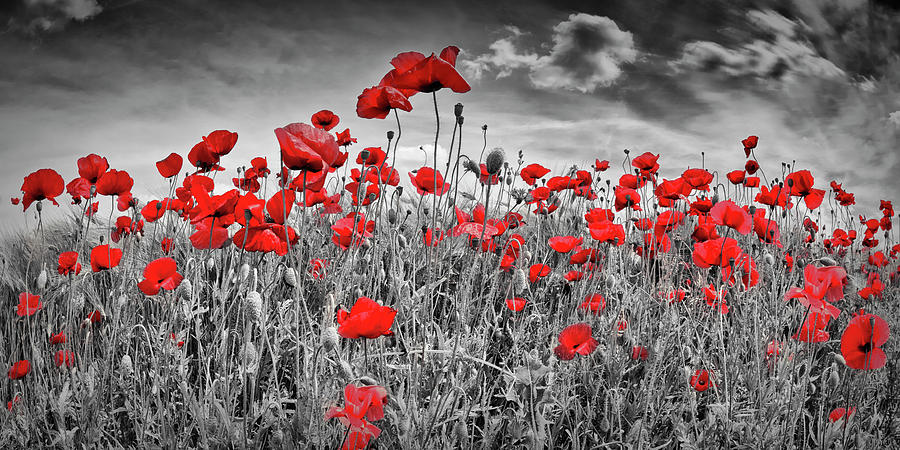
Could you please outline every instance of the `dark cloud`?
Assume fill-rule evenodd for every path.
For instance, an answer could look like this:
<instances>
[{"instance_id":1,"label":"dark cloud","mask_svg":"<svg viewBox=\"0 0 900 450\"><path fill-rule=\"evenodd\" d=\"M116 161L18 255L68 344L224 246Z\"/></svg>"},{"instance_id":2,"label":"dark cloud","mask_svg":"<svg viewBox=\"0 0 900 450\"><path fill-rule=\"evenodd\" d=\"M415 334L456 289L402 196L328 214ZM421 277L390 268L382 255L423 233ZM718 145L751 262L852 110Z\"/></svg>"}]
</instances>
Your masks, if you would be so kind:
<instances>
[{"instance_id":1,"label":"dark cloud","mask_svg":"<svg viewBox=\"0 0 900 450\"><path fill-rule=\"evenodd\" d=\"M32 34L44 32L55 32L63 29L69 21L85 21L99 14L104 8L95 0L15 0L0 9L0 19L5 19L7 30Z\"/></svg>"}]
</instances>

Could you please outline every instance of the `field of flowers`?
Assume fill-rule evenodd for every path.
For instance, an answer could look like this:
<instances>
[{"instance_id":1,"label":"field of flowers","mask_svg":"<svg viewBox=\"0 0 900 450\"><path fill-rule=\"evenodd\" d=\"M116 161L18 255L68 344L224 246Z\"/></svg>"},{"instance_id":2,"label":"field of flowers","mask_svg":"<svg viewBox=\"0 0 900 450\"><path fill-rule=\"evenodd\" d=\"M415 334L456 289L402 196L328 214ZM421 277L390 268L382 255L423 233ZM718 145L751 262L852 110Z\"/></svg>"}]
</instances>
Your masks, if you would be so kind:
<instances>
[{"instance_id":1,"label":"field of flowers","mask_svg":"<svg viewBox=\"0 0 900 450\"><path fill-rule=\"evenodd\" d=\"M487 125L467 134L462 103L449 108L437 102L471 90L455 67L459 50L452 45L429 57L415 51L397 54L383 80L359 94L357 116L385 120L386 140L379 146L362 147L332 111L320 110L306 123L293 123L274 129L281 153L227 163L239 135L223 129L210 132L183 156L174 152L155 164L161 177L140 182L169 188L167 197L140 201L131 194L135 179L110 165L125 155L88 155L77 159L77 175L68 183L52 168L25 175L20 197L11 199L38 220L0 246L3 296L9 300L0 313L0 343L6 375L0 382L0 447L7 448L474 448L890 448L900 442L900 370L889 328L897 326L898 254L891 201L880 202L881 217L859 217L851 211L856 199L838 183L816 180L811 172L766 155L759 137L735 137L734 153L746 163L732 168L661 168L666 155L622 153L619 159L553 173L540 162L487 147ZM453 130L435 128L433 163L402 173L393 167L402 132L400 111L411 111L413 96L437 115L455 114ZM42 210L72 201L70 220L42 220ZM434 122L402 125L434 128ZM450 154L437 154L440 141Z\"/></svg>"}]
</instances>

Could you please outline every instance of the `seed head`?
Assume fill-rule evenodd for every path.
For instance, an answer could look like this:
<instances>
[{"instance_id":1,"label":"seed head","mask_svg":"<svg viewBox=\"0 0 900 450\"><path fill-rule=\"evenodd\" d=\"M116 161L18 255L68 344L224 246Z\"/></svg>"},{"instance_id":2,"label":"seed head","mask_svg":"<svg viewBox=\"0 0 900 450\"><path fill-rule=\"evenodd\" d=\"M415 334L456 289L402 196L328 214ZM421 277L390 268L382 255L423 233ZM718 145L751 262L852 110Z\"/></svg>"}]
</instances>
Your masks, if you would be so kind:
<instances>
[{"instance_id":1,"label":"seed head","mask_svg":"<svg viewBox=\"0 0 900 450\"><path fill-rule=\"evenodd\" d=\"M497 174L501 169L505 160L505 153L503 149L499 147L492 150L488 155L485 162L486 167L486 171L491 175Z\"/></svg>"},{"instance_id":2,"label":"seed head","mask_svg":"<svg viewBox=\"0 0 900 450\"><path fill-rule=\"evenodd\" d=\"M336 328L332 326L330 326L323 329L320 337L323 348L327 351L330 351L338 346L338 334Z\"/></svg>"},{"instance_id":3,"label":"seed head","mask_svg":"<svg viewBox=\"0 0 900 450\"><path fill-rule=\"evenodd\" d=\"M260 323L263 314L262 311L262 297L257 291L249 291L244 301L245 309L245 313L250 321L254 323Z\"/></svg>"},{"instance_id":4,"label":"seed head","mask_svg":"<svg viewBox=\"0 0 900 450\"><path fill-rule=\"evenodd\" d=\"M296 287L297 283L297 276L295 271L293 268L284 266L282 273L282 277L284 281L288 286L292 288Z\"/></svg>"}]
</instances>

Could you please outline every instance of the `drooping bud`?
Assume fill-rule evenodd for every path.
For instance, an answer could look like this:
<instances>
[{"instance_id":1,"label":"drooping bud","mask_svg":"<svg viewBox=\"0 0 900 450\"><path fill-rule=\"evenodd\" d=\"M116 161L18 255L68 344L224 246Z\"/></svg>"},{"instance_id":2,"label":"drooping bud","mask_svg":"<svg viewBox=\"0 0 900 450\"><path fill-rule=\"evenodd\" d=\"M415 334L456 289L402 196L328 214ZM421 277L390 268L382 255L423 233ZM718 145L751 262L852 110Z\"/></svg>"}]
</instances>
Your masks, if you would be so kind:
<instances>
[{"instance_id":1,"label":"drooping bud","mask_svg":"<svg viewBox=\"0 0 900 450\"><path fill-rule=\"evenodd\" d=\"M499 173L505 161L505 153L503 149L499 147L495 147L487 156L485 162L486 170L489 174L493 175Z\"/></svg>"},{"instance_id":2,"label":"drooping bud","mask_svg":"<svg viewBox=\"0 0 900 450\"><path fill-rule=\"evenodd\" d=\"M284 281L288 286L292 288L296 287L297 283L297 277L296 273L294 269L290 267L284 266L282 273L282 277Z\"/></svg>"}]
</instances>

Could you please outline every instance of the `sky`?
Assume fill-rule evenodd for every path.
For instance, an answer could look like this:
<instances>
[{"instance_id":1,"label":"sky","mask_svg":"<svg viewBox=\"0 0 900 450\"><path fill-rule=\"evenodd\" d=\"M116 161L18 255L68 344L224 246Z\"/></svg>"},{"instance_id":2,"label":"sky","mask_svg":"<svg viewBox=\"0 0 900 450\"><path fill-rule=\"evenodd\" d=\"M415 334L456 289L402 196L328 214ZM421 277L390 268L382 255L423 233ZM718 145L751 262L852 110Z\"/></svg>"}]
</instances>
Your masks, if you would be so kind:
<instances>
[{"instance_id":1,"label":"sky","mask_svg":"<svg viewBox=\"0 0 900 450\"><path fill-rule=\"evenodd\" d=\"M730 1L641 0L596 2L454 1L431 7L413 1L343 2L168 0L12 0L0 4L0 192L18 198L23 177L37 169L54 168L68 181L77 176L75 159L93 152L107 158L113 168L128 171L136 179L134 195L145 201L161 196L167 187L153 165L172 151L185 155L202 137L219 128L239 133L237 146L223 161L229 178L255 155L277 161L278 149L273 130L292 122L308 122L315 111L329 108L342 118L337 131L348 128L359 141L350 152L385 144L385 132L396 127L393 120L359 119L355 113L356 97L390 70L389 60L399 52L418 51L428 55L452 44L462 49L456 66L473 87L469 93L437 92L442 124L439 151L449 146L453 104L464 103L463 153L478 155L482 145L481 124L488 124L487 148L503 147L511 160L522 149L526 162L540 162L556 170L607 158L619 172L624 151L661 153L661 174L668 179L702 163L721 176L744 165L740 140L752 134L761 137L756 154L769 177L781 177L782 161L811 170L820 189L835 179L857 197L858 211L875 213L879 199L900 199L900 8L887 1L840 0ZM403 128L398 167L402 173L423 165L434 138L434 111L429 95L413 96L413 112L400 114ZM0 201L0 219L6 227L25 224L21 207ZM50 215L68 212L68 195Z\"/></svg>"}]
</instances>

